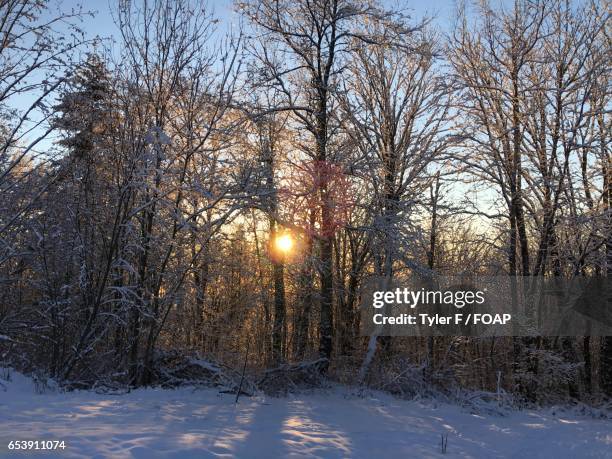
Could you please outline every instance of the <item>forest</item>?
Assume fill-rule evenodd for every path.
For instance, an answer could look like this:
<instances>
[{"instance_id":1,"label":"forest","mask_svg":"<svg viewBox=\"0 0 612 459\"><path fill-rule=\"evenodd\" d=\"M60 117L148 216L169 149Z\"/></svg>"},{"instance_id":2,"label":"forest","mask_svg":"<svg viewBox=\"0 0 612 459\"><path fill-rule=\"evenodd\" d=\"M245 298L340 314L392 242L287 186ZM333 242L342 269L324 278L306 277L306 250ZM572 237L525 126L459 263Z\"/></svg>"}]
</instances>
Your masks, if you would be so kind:
<instances>
[{"instance_id":1,"label":"forest","mask_svg":"<svg viewBox=\"0 0 612 459\"><path fill-rule=\"evenodd\" d=\"M89 6L67 9L46 0L0 0L0 364L71 389L124 390L148 386L174 387L211 378L209 362L241 380L237 395L259 389L274 395L334 383L367 387L406 397L474 391L502 394L518 404L585 403L596 405L612 397L612 336L508 337L443 336L417 337L363 336L359 300L364 283L373 275L400 282L416 273L549 278L612 277L611 35L610 4L604 0L529 0L456 2L449 27L443 30L433 16L415 14L408 3L373 0L235 0L229 14L217 15L218 5L186 0L121 0L110 3L116 31L111 39L88 34Z\"/></svg>"}]
</instances>

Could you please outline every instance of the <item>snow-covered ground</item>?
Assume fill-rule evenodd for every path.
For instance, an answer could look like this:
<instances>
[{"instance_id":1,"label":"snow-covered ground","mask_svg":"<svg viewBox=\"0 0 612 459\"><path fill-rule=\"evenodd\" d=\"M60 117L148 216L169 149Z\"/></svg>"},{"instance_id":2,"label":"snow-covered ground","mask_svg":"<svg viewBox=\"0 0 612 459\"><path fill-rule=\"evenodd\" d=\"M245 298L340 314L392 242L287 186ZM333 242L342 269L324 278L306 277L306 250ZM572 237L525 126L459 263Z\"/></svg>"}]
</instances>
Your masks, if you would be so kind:
<instances>
[{"instance_id":1,"label":"snow-covered ground","mask_svg":"<svg viewBox=\"0 0 612 459\"><path fill-rule=\"evenodd\" d=\"M582 417L552 410L512 412L504 416L471 414L460 407L442 404L437 405L398 400L378 392L368 397L358 397L341 388L315 395L306 395L279 399L258 397L244 398L235 407L233 395L221 395L213 389L139 390L123 395L106 395L84 392L36 394L31 380L12 372L12 381L0 387L0 457L32 457L143 458L170 457L281 458L286 457L363 458L429 458L433 457L490 458L498 457L535 458L612 458L612 421ZM67 448L52 455L7 451L9 440L64 440ZM447 454L440 453L441 434L448 435Z\"/></svg>"}]
</instances>

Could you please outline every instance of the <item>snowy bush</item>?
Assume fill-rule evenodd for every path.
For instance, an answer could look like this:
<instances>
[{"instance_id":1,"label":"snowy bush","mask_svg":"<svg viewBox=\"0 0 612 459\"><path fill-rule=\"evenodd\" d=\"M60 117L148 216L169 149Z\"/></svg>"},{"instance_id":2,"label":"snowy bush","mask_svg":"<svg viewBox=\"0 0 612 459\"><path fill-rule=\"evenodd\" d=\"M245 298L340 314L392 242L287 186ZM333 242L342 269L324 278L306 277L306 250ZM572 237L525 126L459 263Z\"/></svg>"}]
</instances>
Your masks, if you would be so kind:
<instances>
[{"instance_id":1,"label":"snowy bush","mask_svg":"<svg viewBox=\"0 0 612 459\"><path fill-rule=\"evenodd\" d=\"M329 387L329 382L322 375L321 368L328 363L326 359L318 359L314 361L304 362L293 364L284 364L276 368L266 370L263 376L257 383L258 387L268 395L279 396L315 388Z\"/></svg>"},{"instance_id":2,"label":"snowy bush","mask_svg":"<svg viewBox=\"0 0 612 459\"><path fill-rule=\"evenodd\" d=\"M570 362L557 352L546 349L524 349L524 358L520 360L514 375L514 380L518 395L522 396L526 404L533 403L548 405L563 402L567 402L576 397L575 383L578 379L578 374L583 364Z\"/></svg>"},{"instance_id":3,"label":"snowy bush","mask_svg":"<svg viewBox=\"0 0 612 459\"><path fill-rule=\"evenodd\" d=\"M403 356L399 355L391 358L384 362L380 362L372 368L367 381L370 387L388 392L402 398L447 398L450 394L455 378L451 369L430 369L424 364L416 364Z\"/></svg>"}]
</instances>

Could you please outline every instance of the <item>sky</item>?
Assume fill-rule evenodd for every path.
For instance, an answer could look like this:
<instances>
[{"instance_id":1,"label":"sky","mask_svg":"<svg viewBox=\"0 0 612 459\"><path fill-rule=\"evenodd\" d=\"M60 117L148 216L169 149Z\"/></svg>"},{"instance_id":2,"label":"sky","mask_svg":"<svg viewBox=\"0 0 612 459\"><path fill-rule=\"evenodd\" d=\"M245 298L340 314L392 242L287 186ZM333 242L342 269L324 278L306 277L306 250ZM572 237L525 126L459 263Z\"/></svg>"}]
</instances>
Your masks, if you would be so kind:
<instances>
[{"instance_id":1,"label":"sky","mask_svg":"<svg viewBox=\"0 0 612 459\"><path fill-rule=\"evenodd\" d=\"M93 12L93 16L89 15L84 16L80 25L88 38L101 37L105 43L104 47L110 50L112 55L117 56L120 48L119 31L113 19L118 0L51 0L49 11L45 13L50 16L56 14L58 9L64 12L80 10ZM432 18L432 26L438 33L443 34L451 31L456 5L456 0L381 0L384 6L395 9L402 9L416 21L426 17ZM220 21L218 26L220 32L230 28L232 24L237 24L239 16L233 9L234 0L209 0L204 2ZM36 146L38 151L48 151L58 139L57 134L52 134ZM11 102L17 109L29 106L37 97L33 94ZM91 50L84 48L83 54Z\"/></svg>"},{"instance_id":2,"label":"sky","mask_svg":"<svg viewBox=\"0 0 612 459\"><path fill-rule=\"evenodd\" d=\"M115 7L117 1L107 0L94 1L72 0L60 0L61 8L65 11L82 6L84 10L97 11L94 18L86 18L83 25L89 36L109 37L117 34L117 29L113 21L111 12ZM383 0L382 3L390 7L397 5L410 10L410 14L416 19L428 16L435 16L434 24L442 29L448 30L451 22L455 6L455 0ZM233 10L233 0L210 0L205 3L211 7L223 26L231 23L236 14Z\"/></svg>"},{"instance_id":3,"label":"sky","mask_svg":"<svg viewBox=\"0 0 612 459\"><path fill-rule=\"evenodd\" d=\"M119 31L113 19L118 0L51 0L48 9L41 19L50 19L57 14L58 9L64 12L76 11L80 9L93 13L93 16L85 15L80 25L88 38L100 37L104 43L104 48L108 48L112 55L117 55L120 48ZM455 8L456 0L382 0L382 4L388 7L405 9L416 20L426 17L433 17L433 26L440 32L444 33L450 29ZM234 0L210 0L203 1L220 21L218 28L221 32L238 21L238 15L233 8ZM24 110L37 99L37 94L31 93L9 101L10 105L20 110ZM53 134L38 145L38 150L45 150L55 142ZM82 48L83 55L91 50L89 48ZM39 130L35 130L32 134L33 137Z\"/></svg>"}]
</instances>

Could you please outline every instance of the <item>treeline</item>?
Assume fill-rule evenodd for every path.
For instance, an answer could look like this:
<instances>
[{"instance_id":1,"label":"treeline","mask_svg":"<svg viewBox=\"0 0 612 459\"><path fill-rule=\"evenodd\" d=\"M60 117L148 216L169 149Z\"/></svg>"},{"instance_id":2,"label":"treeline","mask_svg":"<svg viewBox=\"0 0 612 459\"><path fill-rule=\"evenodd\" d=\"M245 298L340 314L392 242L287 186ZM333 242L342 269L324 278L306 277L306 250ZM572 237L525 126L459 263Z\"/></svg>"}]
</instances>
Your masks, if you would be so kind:
<instances>
[{"instance_id":1,"label":"treeline","mask_svg":"<svg viewBox=\"0 0 612 459\"><path fill-rule=\"evenodd\" d=\"M0 31L0 356L9 364L41 372L74 385L145 385L157 383L161 363L167 355L202 356L237 368L248 348L251 371L316 360L316 370L343 382L365 383L404 395L435 387L448 391L455 387L511 392L537 402L595 398L612 393L612 338L392 338L359 336L359 292L364 280L373 275L397 280L418 273L572 277L612 275L610 119L610 18L606 2L518 1L511 6L485 1L458 6L450 33L439 33L430 18L417 19L372 0L252 0L234 3L239 25L222 24L198 2L162 0L119 1L113 15L118 29L112 54L85 34L87 12L56 13L45 1L2 0Z\"/></svg>"}]
</instances>

